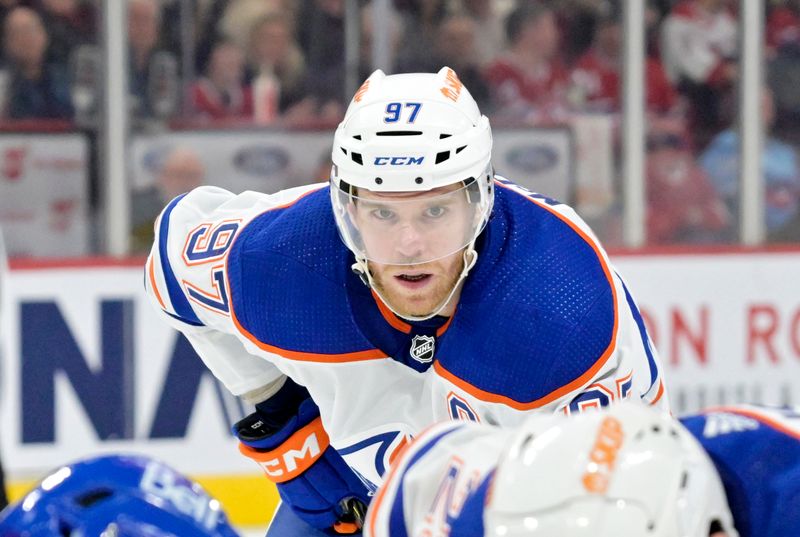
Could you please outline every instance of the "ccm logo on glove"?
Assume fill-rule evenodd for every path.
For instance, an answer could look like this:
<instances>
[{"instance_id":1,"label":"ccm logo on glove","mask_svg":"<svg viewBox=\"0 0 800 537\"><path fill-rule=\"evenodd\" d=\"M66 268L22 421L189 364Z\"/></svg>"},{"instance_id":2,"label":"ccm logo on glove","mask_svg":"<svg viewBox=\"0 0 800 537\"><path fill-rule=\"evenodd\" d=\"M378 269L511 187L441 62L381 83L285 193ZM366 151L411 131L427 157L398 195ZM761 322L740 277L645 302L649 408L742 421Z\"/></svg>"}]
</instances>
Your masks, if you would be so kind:
<instances>
[{"instance_id":1,"label":"ccm logo on glove","mask_svg":"<svg viewBox=\"0 0 800 537\"><path fill-rule=\"evenodd\" d=\"M256 461L262 468L269 479L276 483L282 483L293 479L301 474L311 466L322 454L329 445L329 437L324 429L320 417L316 419L297 431L278 447L270 451L260 451L252 448L242 443L239 444L239 449L242 454Z\"/></svg>"}]
</instances>

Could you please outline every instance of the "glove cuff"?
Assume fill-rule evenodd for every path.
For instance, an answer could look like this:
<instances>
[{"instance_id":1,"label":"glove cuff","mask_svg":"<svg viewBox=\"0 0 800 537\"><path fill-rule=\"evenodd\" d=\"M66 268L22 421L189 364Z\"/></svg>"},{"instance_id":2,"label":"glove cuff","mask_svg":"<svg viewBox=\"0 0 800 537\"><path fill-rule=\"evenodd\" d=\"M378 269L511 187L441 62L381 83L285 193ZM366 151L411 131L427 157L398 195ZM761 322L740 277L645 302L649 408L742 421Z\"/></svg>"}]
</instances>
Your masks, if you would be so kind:
<instances>
[{"instance_id":1,"label":"glove cuff","mask_svg":"<svg viewBox=\"0 0 800 537\"><path fill-rule=\"evenodd\" d=\"M329 438L322 425L322 420L318 417L295 432L287 439L274 449L267 451L258 450L240 442L239 449L241 453L255 461L264 471L268 479L276 483L283 483L299 476L318 460L329 446Z\"/></svg>"},{"instance_id":2,"label":"glove cuff","mask_svg":"<svg viewBox=\"0 0 800 537\"><path fill-rule=\"evenodd\" d=\"M309 398L302 402L294 415L277 428L270 425L271 416L265 416L262 411L258 410L234 424L231 431L243 444L261 451L269 451L277 448L282 444L297 430L307 425L315 419L319 419L319 410L315 403Z\"/></svg>"}]
</instances>

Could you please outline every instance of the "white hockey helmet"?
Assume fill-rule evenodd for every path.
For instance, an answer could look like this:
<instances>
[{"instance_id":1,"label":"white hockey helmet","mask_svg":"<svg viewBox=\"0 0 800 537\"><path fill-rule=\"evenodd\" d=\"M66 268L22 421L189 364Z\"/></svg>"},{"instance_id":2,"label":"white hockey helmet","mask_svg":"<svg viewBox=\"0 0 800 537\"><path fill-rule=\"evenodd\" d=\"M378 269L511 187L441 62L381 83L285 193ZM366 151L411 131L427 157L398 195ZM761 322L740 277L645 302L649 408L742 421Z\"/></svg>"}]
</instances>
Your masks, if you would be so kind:
<instances>
[{"instance_id":1,"label":"white hockey helmet","mask_svg":"<svg viewBox=\"0 0 800 537\"><path fill-rule=\"evenodd\" d=\"M515 437L495 475L484 517L486 536L499 537L537 536L584 537L709 537L710 529L727 532L728 537L737 537L721 481L711 460L695 438L676 419L639 404L624 402L600 411L592 411L572 417L555 416L546 420L530 420Z\"/></svg>"},{"instance_id":2,"label":"white hockey helmet","mask_svg":"<svg viewBox=\"0 0 800 537\"><path fill-rule=\"evenodd\" d=\"M402 265L421 264L451 255L465 248L471 250L469 267L474 263L474 242L486 224L494 199L493 175L490 163L492 138L489 122L480 112L473 98L452 69L444 67L437 73L422 73L386 75L378 69L367 79L356 93L335 133L332 153L331 196L338 229L343 240L366 272L366 261ZM419 241L412 246L396 246L403 238L403 227L416 229L412 232Z\"/></svg>"}]
</instances>

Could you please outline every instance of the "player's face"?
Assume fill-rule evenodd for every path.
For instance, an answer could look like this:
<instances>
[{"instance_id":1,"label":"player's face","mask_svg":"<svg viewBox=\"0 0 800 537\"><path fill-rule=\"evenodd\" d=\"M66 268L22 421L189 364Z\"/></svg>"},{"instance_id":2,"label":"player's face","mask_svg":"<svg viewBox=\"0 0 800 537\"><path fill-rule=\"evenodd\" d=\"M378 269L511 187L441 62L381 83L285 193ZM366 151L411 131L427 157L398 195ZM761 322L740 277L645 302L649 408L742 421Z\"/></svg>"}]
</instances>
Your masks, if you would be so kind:
<instances>
[{"instance_id":1,"label":"player's face","mask_svg":"<svg viewBox=\"0 0 800 537\"><path fill-rule=\"evenodd\" d=\"M359 189L356 201L350 206L353 221L358 231L366 259L386 265L420 265L447 257L461 250L470 242L476 221L475 205L468 202L466 189L461 183L424 192L409 192L377 193Z\"/></svg>"},{"instance_id":2,"label":"player's face","mask_svg":"<svg viewBox=\"0 0 800 537\"><path fill-rule=\"evenodd\" d=\"M377 289L399 314L411 316L423 316L431 313L445 300L457 281L463 265L463 251L474 229L475 215L474 204L469 203L462 185L458 184L422 193L385 193L361 192L353 208L353 220L359 231Z\"/></svg>"}]
</instances>

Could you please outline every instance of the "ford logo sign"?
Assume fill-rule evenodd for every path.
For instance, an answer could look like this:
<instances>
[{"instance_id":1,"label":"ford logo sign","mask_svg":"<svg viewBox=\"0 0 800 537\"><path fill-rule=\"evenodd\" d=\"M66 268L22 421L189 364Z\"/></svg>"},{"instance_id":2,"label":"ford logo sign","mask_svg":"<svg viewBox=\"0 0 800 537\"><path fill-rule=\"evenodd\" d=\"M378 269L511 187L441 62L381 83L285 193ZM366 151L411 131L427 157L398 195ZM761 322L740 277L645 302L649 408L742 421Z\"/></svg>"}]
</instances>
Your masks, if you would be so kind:
<instances>
[{"instance_id":1,"label":"ford logo sign","mask_svg":"<svg viewBox=\"0 0 800 537\"><path fill-rule=\"evenodd\" d=\"M511 165L528 173L540 173L555 167L559 159L559 154L555 149L549 146L539 145L528 145L512 148L506 154L506 159Z\"/></svg>"},{"instance_id":2,"label":"ford logo sign","mask_svg":"<svg viewBox=\"0 0 800 537\"><path fill-rule=\"evenodd\" d=\"M241 149L234 155L234 165L239 169L245 173L256 176L268 176L285 170L289 162L289 158L287 154L283 149L275 147L253 146Z\"/></svg>"}]
</instances>

